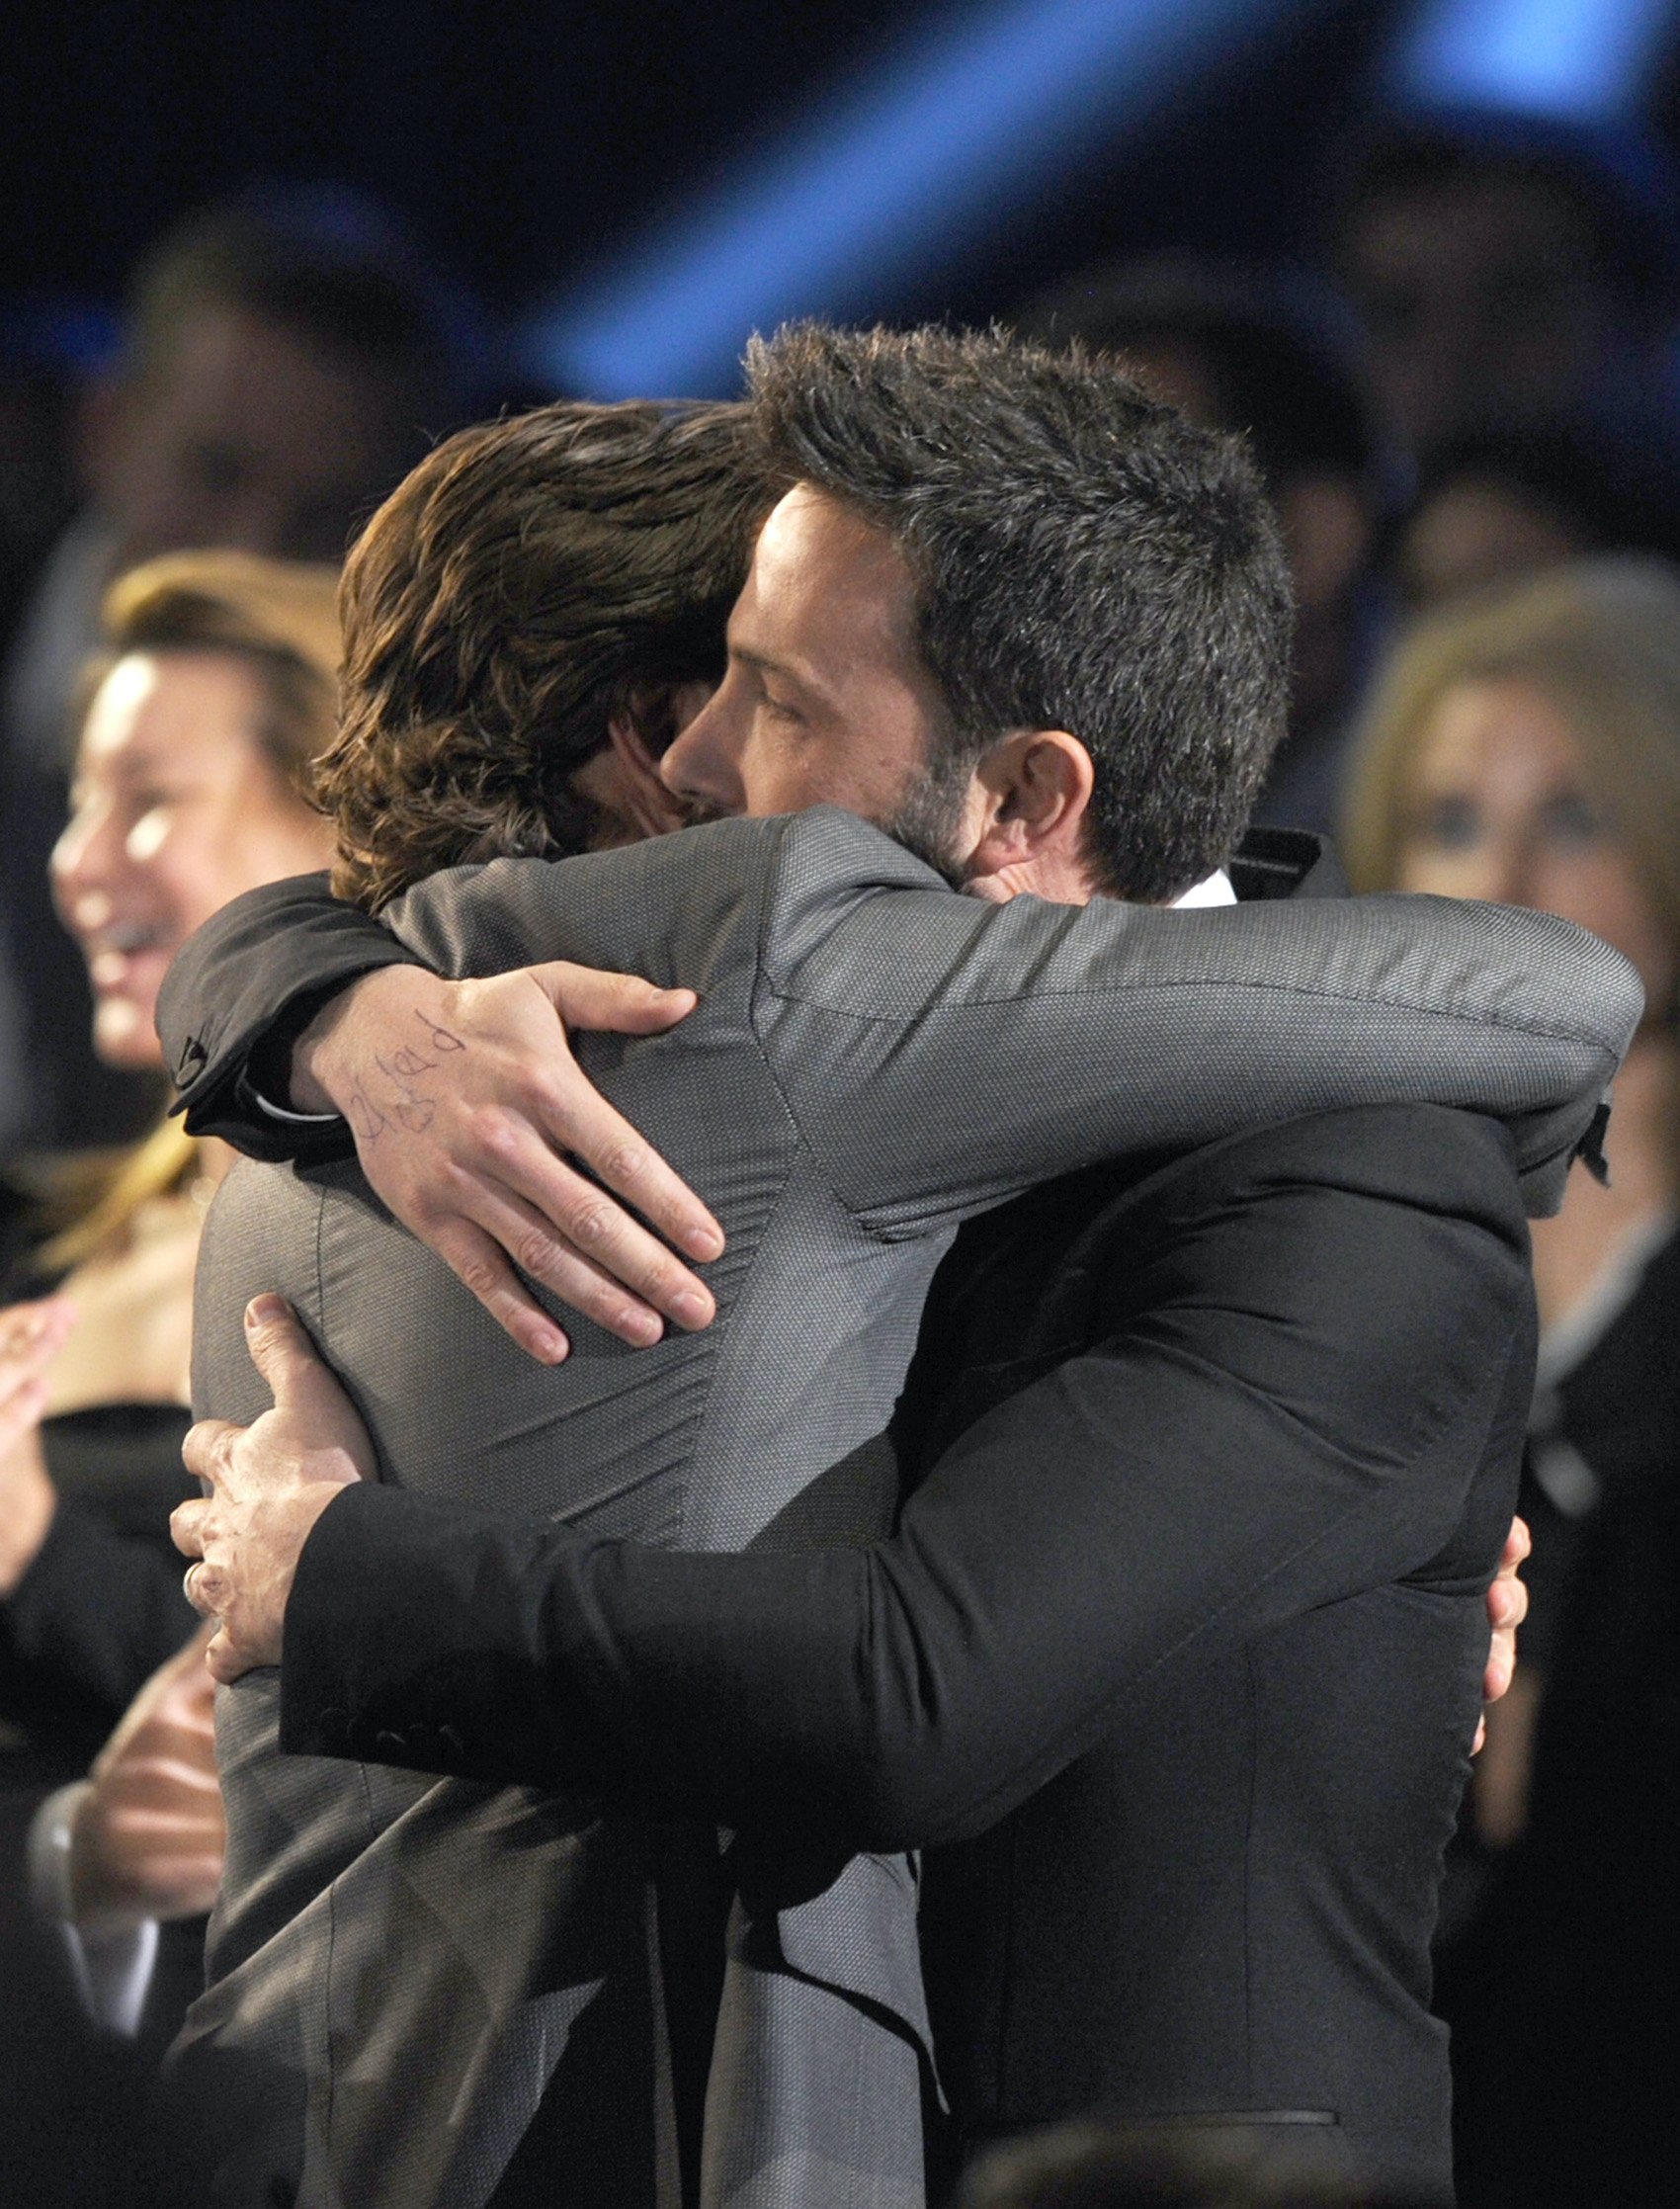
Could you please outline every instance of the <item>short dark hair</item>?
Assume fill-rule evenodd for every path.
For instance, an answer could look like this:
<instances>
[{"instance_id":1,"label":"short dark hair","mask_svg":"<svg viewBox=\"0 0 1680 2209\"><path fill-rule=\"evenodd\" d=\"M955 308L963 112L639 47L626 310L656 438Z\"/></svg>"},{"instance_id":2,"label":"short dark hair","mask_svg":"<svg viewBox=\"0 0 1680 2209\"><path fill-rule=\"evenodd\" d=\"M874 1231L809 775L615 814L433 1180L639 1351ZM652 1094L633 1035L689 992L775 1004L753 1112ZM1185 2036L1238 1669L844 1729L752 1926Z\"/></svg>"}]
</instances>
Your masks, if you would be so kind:
<instances>
[{"instance_id":1,"label":"short dark hair","mask_svg":"<svg viewBox=\"0 0 1680 2209\"><path fill-rule=\"evenodd\" d=\"M1651 552L1671 560L1680 559L1680 487L1674 459L1625 436L1617 425L1571 417L1470 428L1441 447L1421 468L1413 510L1420 511L1444 491L1467 483L1507 488L1514 497L1554 519L1583 551Z\"/></svg>"},{"instance_id":2,"label":"short dark hair","mask_svg":"<svg viewBox=\"0 0 1680 2209\"><path fill-rule=\"evenodd\" d=\"M599 816L571 785L577 769L606 744L611 718L630 711L655 751L670 739L669 693L679 685L721 675L726 615L745 578L753 539L768 502L741 404L629 402L608 406L563 401L458 433L435 449L376 513L348 556L340 601L344 638L339 734L318 768L317 795L339 830L336 890L374 910L440 867L511 854L558 856L584 848Z\"/></svg>"},{"instance_id":3,"label":"short dark hair","mask_svg":"<svg viewBox=\"0 0 1680 2209\"><path fill-rule=\"evenodd\" d=\"M1241 833L1285 722L1291 624L1290 585L1279 531L1253 466L1236 439L1196 427L1107 362L1024 344L1001 333L848 331L803 322L750 347L747 370L768 467L780 481L805 481L889 534L907 561L917 590L919 644L950 716L931 771L952 790L981 753L1009 729L1058 726L1081 738L1096 765L1090 855L1110 892L1147 901L1168 898L1227 860Z\"/></svg>"}]
</instances>

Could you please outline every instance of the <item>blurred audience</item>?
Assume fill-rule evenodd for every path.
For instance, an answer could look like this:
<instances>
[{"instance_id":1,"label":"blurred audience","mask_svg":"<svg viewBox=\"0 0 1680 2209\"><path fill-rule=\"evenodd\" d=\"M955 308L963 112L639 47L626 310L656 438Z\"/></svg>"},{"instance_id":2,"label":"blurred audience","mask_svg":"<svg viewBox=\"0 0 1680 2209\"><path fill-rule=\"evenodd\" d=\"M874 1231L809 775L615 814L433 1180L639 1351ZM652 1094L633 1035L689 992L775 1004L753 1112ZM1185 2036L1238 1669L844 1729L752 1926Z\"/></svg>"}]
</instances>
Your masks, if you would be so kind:
<instances>
[{"instance_id":1,"label":"blurred audience","mask_svg":"<svg viewBox=\"0 0 1680 2209\"><path fill-rule=\"evenodd\" d=\"M73 399L77 381L70 361L65 317L22 305L0 313L0 651L4 650L46 552L73 513L76 499L72 456Z\"/></svg>"},{"instance_id":2,"label":"blurred audience","mask_svg":"<svg viewBox=\"0 0 1680 2209\"><path fill-rule=\"evenodd\" d=\"M1667 387L1665 357L1676 310L1675 191L1666 163L1653 144L1630 131L1578 127L1512 115L1465 111L1391 118L1345 156L1335 198L1332 257L1369 332L1376 382L1385 410L1420 458L1429 458L1454 439L1494 426L1604 411L1657 428L1644 396L1655 380Z\"/></svg>"},{"instance_id":3,"label":"blurred audience","mask_svg":"<svg viewBox=\"0 0 1680 2209\"><path fill-rule=\"evenodd\" d=\"M50 547L71 516L75 503L71 421L77 378L64 325L72 319L23 305L0 314L0 665L4 664L17 626ZM0 932L0 1151L26 1124L23 1008ZM9 823L4 771L0 769L0 819Z\"/></svg>"},{"instance_id":4,"label":"blurred audience","mask_svg":"<svg viewBox=\"0 0 1680 2209\"><path fill-rule=\"evenodd\" d=\"M1579 560L1435 616L1404 638L1376 688L1349 792L1344 851L1356 888L1439 892L1542 907L1595 929L1637 964L1647 991L1647 1019L1617 1083L1608 1187L1577 1174L1559 1217L1534 1226L1534 1262L1543 1337L1520 1508L1533 1529L1532 1605L1512 1693L1491 1712L1444 1900L1437 2004L1452 2023L1461 2209L1644 2204L1673 2199L1667 2113L1680 2065L1680 1923L1674 1868L1680 1788L1680 1241L1675 1231L1680 1136L1680 574L1655 560Z\"/></svg>"},{"instance_id":5,"label":"blurred audience","mask_svg":"<svg viewBox=\"0 0 1680 2209\"><path fill-rule=\"evenodd\" d=\"M1345 304L1297 273L1175 256L1094 270L1042 295L1015 319L1024 333L1052 344L1078 339L1093 350L1115 354L1198 422L1246 435L1280 512L1298 600L1291 723L1256 820L1327 832L1333 822L1344 736L1385 622L1374 562L1384 523L1403 495L1403 473L1367 389L1358 335Z\"/></svg>"},{"instance_id":6,"label":"blurred audience","mask_svg":"<svg viewBox=\"0 0 1680 2209\"><path fill-rule=\"evenodd\" d=\"M202 1941L196 1926L162 1949L140 1920L192 1918L208 1908L219 1866L220 1823L208 1686L166 1523L172 1505L193 1489L179 1459L188 1422L192 1276L204 1207L232 1154L166 1122L130 1150L73 1161L13 1194L8 1223L14 1249L0 1330L0 1935L9 1989L31 1981L49 2016L65 1969L28 1920L24 1839L33 1820L35 1888L61 1927L69 1964L102 2023L162 2045L200 1981ZM108 648L85 674L73 810L52 857L53 891L93 977L95 1048L114 1065L160 1067L153 1010L164 971L185 935L239 891L328 862L331 832L304 796L313 762L334 734L338 642L335 570L191 552L145 563L113 586L105 605ZM11 2112L21 2124L62 2090L61 2049L14 1998ZM89 1782L78 1775L119 1719Z\"/></svg>"},{"instance_id":7,"label":"blurred audience","mask_svg":"<svg viewBox=\"0 0 1680 2209\"><path fill-rule=\"evenodd\" d=\"M126 345L115 370L84 396L77 448L86 500L52 544L16 623L0 685L0 780L9 855L5 900L11 986L24 1003L28 1135L60 1147L134 1132L158 1101L141 1083L103 1080L75 1039L86 988L41 894L44 857L63 813L75 675L96 641L98 605L109 582L128 566L165 551L220 547L280 558L338 561L353 530L455 414L459 369L448 302L405 235L380 212L341 193L296 190L252 195L191 218L156 245L134 276Z\"/></svg>"},{"instance_id":8,"label":"blurred audience","mask_svg":"<svg viewBox=\"0 0 1680 2209\"><path fill-rule=\"evenodd\" d=\"M1402 595L1412 610L1425 610L1470 591L1513 580L1569 556L1615 551L1680 554L1680 480L1665 459L1577 426L1538 424L1463 437L1444 449L1423 471L1412 508L1399 535L1393 558Z\"/></svg>"}]
</instances>

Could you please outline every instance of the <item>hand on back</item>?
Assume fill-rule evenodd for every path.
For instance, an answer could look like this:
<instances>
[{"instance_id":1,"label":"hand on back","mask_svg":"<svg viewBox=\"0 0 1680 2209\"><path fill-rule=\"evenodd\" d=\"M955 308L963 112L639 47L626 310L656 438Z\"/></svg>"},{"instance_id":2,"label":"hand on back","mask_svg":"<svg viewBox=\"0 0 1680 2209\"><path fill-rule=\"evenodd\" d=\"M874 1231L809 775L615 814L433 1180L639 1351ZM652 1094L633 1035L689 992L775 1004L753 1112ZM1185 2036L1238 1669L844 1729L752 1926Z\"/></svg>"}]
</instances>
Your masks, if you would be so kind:
<instances>
[{"instance_id":1,"label":"hand on back","mask_svg":"<svg viewBox=\"0 0 1680 2209\"><path fill-rule=\"evenodd\" d=\"M720 1254L723 1235L705 1206L583 1075L569 1047L567 1026L631 1035L659 1034L687 1016L697 1002L692 991L659 989L639 978L555 963L483 979L449 982L419 967L390 967L368 976L333 1001L299 1040L294 1058L293 1100L304 1108L338 1110L350 1123L367 1179L394 1216L440 1255L519 1344L545 1363L559 1362L569 1343L520 1278L522 1274L622 1339L642 1346L660 1339L665 1318L689 1329L707 1326L715 1313L711 1293L660 1237L702 1262Z\"/></svg>"},{"instance_id":2,"label":"hand on back","mask_svg":"<svg viewBox=\"0 0 1680 2209\"><path fill-rule=\"evenodd\" d=\"M273 1407L246 1429L224 1420L201 1420L182 1445L185 1466L209 1486L207 1496L178 1505L169 1524L177 1548L194 1561L184 1580L188 1600L217 1623L205 1653L210 1674L225 1684L255 1666L278 1664L282 1654L285 1613L302 1547L322 1510L348 1486L378 1476L374 1445L358 1413L285 1300L273 1295L254 1299L245 1311L248 1347L273 1397Z\"/></svg>"},{"instance_id":3,"label":"hand on back","mask_svg":"<svg viewBox=\"0 0 1680 2209\"><path fill-rule=\"evenodd\" d=\"M1488 1705L1502 1700L1511 1686L1517 1658L1517 1631L1527 1614L1529 1599L1528 1588L1520 1576L1520 1568L1532 1552L1532 1541L1527 1523L1519 1517L1512 1520L1496 1574L1489 1586L1486 1602L1490 1629L1490 1646L1483 1678L1483 1698ZM1478 1726L1471 1753L1480 1751L1486 1738L1485 1717Z\"/></svg>"}]
</instances>

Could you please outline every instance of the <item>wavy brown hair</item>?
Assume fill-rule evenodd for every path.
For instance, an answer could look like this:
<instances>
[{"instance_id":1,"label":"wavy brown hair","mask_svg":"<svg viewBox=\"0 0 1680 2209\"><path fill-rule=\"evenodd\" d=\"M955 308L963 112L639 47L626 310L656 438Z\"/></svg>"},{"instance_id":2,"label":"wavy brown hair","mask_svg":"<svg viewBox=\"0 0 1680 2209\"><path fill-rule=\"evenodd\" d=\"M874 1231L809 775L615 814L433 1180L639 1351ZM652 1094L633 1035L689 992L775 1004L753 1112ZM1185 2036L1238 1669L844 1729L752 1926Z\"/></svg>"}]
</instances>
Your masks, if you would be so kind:
<instances>
[{"instance_id":1,"label":"wavy brown hair","mask_svg":"<svg viewBox=\"0 0 1680 2209\"><path fill-rule=\"evenodd\" d=\"M753 537L770 499L741 405L636 402L608 406L561 402L456 434L427 456L371 520L346 563L340 603L345 640L339 733L317 768L316 796L338 828L337 892L376 912L412 883L450 865L507 855L560 856L587 847L599 815L572 786L577 769L604 746L613 717L630 714L656 753L671 739L670 694L681 685L721 675L724 619L745 578Z\"/></svg>"}]
</instances>

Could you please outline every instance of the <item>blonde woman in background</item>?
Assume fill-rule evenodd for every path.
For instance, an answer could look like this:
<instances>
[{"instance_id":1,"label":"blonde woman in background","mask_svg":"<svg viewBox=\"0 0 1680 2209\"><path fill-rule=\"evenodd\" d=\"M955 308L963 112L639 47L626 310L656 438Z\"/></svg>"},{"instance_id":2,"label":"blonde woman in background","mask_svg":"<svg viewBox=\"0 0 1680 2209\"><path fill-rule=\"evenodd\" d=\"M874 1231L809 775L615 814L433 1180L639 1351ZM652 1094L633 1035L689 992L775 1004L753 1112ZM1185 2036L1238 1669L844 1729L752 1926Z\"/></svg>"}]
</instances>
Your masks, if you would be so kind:
<instances>
[{"instance_id":1,"label":"blonde woman in background","mask_svg":"<svg viewBox=\"0 0 1680 2209\"><path fill-rule=\"evenodd\" d=\"M12 1271L13 1299L0 1313L0 1784L5 1803L4 1902L8 1930L22 1938L22 1828L46 1790L77 1775L143 1685L147 1696L100 1766L114 1798L86 1817L87 1788L65 1802L60 1909L94 1932L208 1909L219 1867L220 1816L209 1751L209 1703L166 1524L169 1508L191 1489L178 1453L188 1423L192 1277L204 1208L232 1154L166 1122L133 1151L46 1176L54 1227ZM134 570L114 587L104 608L109 649L85 679L72 813L51 861L58 912L85 954L95 991L95 1049L113 1065L162 1068L153 1016L163 973L185 937L235 892L327 863L331 834L306 796L313 761L334 731L338 649L335 570L210 553L173 555ZM107 2014L131 2029L119 1989Z\"/></svg>"},{"instance_id":2,"label":"blonde woman in background","mask_svg":"<svg viewBox=\"0 0 1680 2209\"><path fill-rule=\"evenodd\" d=\"M1491 1713L1443 1908L1439 2004L1452 2026L1461 2209L1668 2200L1667 2113L1680 2064L1680 1927L1673 1869L1680 1825L1680 1266L1676 1198L1680 1146L1680 575L1654 560L1579 560L1438 615L1403 638L1377 685L1351 774L1342 847L1356 889L1427 892L1535 906L1585 924L1635 961L1645 986L1648 1016L1616 1086L1608 1188L1578 1174L1559 1216L1534 1224L1534 1268L1543 1334L1521 1509L1534 1531L1530 1614L1512 1693Z\"/></svg>"}]
</instances>

